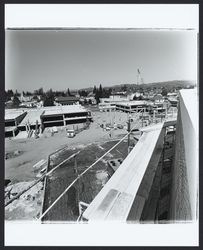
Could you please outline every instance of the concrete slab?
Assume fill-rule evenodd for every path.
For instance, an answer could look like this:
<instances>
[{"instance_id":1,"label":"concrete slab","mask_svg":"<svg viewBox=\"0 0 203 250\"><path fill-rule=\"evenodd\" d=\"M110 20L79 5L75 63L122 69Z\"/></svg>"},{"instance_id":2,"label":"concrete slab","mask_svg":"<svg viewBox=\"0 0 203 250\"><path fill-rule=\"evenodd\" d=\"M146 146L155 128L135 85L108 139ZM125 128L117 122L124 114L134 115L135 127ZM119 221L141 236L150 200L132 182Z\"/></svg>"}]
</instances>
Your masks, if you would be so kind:
<instances>
[{"instance_id":1,"label":"concrete slab","mask_svg":"<svg viewBox=\"0 0 203 250\"><path fill-rule=\"evenodd\" d=\"M16 119L16 118L26 112L23 111L25 110L11 109L6 109L5 112L5 122L7 120L11 120Z\"/></svg>"},{"instance_id":2,"label":"concrete slab","mask_svg":"<svg viewBox=\"0 0 203 250\"><path fill-rule=\"evenodd\" d=\"M43 110L41 109L30 109L27 114L24 118L19 125L20 126L25 126L27 122L28 124L28 121L31 125L35 125L36 124L36 120L38 120L38 124L42 124L41 123L40 117L43 112Z\"/></svg>"}]
</instances>

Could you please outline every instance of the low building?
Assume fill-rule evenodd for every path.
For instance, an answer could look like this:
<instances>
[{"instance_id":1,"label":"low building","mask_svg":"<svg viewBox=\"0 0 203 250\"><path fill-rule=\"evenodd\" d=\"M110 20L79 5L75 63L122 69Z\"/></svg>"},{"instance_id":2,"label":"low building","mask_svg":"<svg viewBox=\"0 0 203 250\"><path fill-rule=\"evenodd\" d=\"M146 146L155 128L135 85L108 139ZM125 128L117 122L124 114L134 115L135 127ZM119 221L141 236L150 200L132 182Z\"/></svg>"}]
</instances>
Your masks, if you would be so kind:
<instances>
[{"instance_id":1,"label":"low building","mask_svg":"<svg viewBox=\"0 0 203 250\"><path fill-rule=\"evenodd\" d=\"M125 112L138 112L142 110L149 111L150 105L150 103L146 101L127 101L129 102L125 102L117 103L116 106L116 110L119 110Z\"/></svg>"},{"instance_id":2,"label":"low building","mask_svg":"<svg viewBox=\"0 0 203 250\"><path fill-rule=\"evenodd\" d=\"M92 121L92 117L90 111L87 110L87 109L80 105L68 105L66 106L54 106L44 109L44 110L40 117L43 128L47 127L58 126L67 126L65 125L84 123Z\"/></svg>"},{"instance_id":3,"label":"low building","mask_svg":"<svg viewBox=\"0 0 203 250\"><path fill-rule=\"evenodd\" d=\"M99 107L100 111L105 111L116 110L116 104L122 102L128 102L129 100L129 98L121 96L115 95L114 95L107 98L100 98L100 100Z\"/></svg>"},{"instance_id":4,"label":"low building","mask_svg":"<svg viewBox=\"0 0 203 250\"><path fill-rule=\"evenodd\" d=\"M92 117L90 112L81 105L68 105L66 106L57 106L43 107L31 109L20 109L18 110L14 109L6 111L5 120L5 136L7 137L16 136L19 131L27 131L28 138L30 133L36 129L40 129L40 132L43 132L43 129L47 127L58 126L62 126L78 124L85 124L92 121Z\"/></svg>"},{"instance_id":5,"label":"low building","mask_svg":"<svg viewBox=\"0 0 203 250\"><path fill-rule=\"evenodd\" d=\"M74 96L70 96L66 97L60 96L62 97L57 97L55 98L55 102L61 105L69 105L78 104L79 102L79 98Z\"/></svg>"},{"instance_id":6,"label":"low building","mask_svg":"<svg viewBox=\"0 0 203 250\"><path fill-rule=\"evenodd\" d=\"M152 100L156 103L163 103L164 102L164 98L161 94L158 94L154 95Z\"/></svg>"},{"instance_id":7,"label":"low building","mask_svg":"<svg viewBox=\"0 0 203 250\"><path fill-rule=\"evenodd\" d=\"M5 137L14 137L18 134L19 130L18 131L18 126L26 115L27 113L27 112L23 110L11 109L7 109L9 110L5 110Z\"/></svg>"},{"instance_id":8,"label":"low building","mask_svg":"<svg viewBox=\"0 0 203 250\"><path fill-rule=\"evenodd\" d=\"M28 102L32 101L33 95L27 96L26 96L22 94L21 95L19 98L20 101L23 102Z\"/></svg>"},{"instance_id":9,"label":"low building","mask_svg":"<svg viewBox=\"0 0 203 250\"><path fill-rule=\"evenodd\" d=\"M176 92L169 92L167 95L167 97L177 97L178 95L178 93Z\"/></svg>"},{"instance_id":10,"label":"low building","mask_svg":"<svg viewBox=\"0 0 203 250\"><path fill-rule=\"evenodd\" d=\"M30 107L28 108L36 107L38 104L39 103L35 100L31 100L33 101L24 101L19 104L20 107Z\"/></svg>"},{"instance_id":11,"label":"low building","mask_svg":"<svg viewBox=\"0 0 203 250\"><path fill-rule=\"evenodd\" d=\"M93 105L97 104L95 97L91 96L89 96L85 98L86 102L89 104L93 104Z\"/></svg>"},{"instance_id":12,"label":"low building","mask_svg":"<svg viewBox=\"0 0 203 250\"><path fill-rule=\"evenodd\" d=\"M177 107L178 105L178 98L176 97L168 97L168 99L172 107Z\"/></svg>"},{"instance_id":13,"label":"low building","mask_svg":"<svg viewBox=\"0 0 203 250\"><path fill-rule=\"evenodd\" d=\"M130 101L131 99L131 101L135 99L133 98L144 98L143 93L137 92L133 93L127 95L129 96L127 96Z\"/></svg>"}]
</instances>

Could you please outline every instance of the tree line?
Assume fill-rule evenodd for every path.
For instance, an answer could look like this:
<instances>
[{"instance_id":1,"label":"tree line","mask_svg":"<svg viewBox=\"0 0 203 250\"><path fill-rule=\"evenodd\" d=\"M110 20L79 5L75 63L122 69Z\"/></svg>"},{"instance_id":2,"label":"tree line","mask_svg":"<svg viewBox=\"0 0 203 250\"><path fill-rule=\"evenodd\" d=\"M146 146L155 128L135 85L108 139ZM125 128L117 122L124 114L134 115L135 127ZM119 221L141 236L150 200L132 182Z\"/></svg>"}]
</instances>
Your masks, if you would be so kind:
<instances>
[{"instance_id":1,"label":"tree line","mask_svg":"<svg viewBox=\"0 0 203 250\"><path fill-rule=\"evenodd\" d=\"M97 87L94 85L92 92L93 93L96 100L97 104L100 102L100 98L109 98L109 97L112 93L112 88L103 88L101 84L100 83L99 87ZM78 92L80 96L85 97L87 97L90 92L86 90L82 89L84 90L79 90Z\"/></svg>"},{"instance_id":2,"label":"tree line","mask_svg":"<svg viewBox=\"0 0 203 250\"><path fill-rule=\"evenodd\" d=\"M28 96L26 97L32 96L32 100L41 101L45 102L44 103L44 106L53 106L54 104L54 98L57 97L61 96L65 97L69 96L73 96L71 93L69 88L65 91L54 91L51 89L45 92L42 87L32 92L26 91L22 91L22 94L24 96ZM16 89L15 93L12 89L8 89L10 90L5 91L5 102L7 102L12 100L14 106L18 106L20 104L20 100L19 98L21 95Z\"/></svg>"}]
</instances>

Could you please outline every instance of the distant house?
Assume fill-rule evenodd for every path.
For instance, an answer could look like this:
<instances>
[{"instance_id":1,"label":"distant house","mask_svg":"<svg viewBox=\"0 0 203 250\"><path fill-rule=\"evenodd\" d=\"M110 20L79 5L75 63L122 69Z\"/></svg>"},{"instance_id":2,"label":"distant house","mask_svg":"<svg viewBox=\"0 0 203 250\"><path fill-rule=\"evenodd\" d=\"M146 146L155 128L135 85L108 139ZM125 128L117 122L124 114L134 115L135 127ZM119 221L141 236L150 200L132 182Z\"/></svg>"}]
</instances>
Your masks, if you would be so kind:
<instances>
[{"instance_id":1,"label":"distant house","mask_svg":"<svg viewBox=\"0 0 203 250\"><path fill-rule=\"evenodd\" d=\"M19 98L20 101L23 102L28 102L32 101L33 95L29 96L28 96L21 94L21 96Z\"/></svg>"},{"instance_id":2,"label":"distant house","mask_svg":"<svg viewBox=\"0 0 203 250\"><path fill-rule=\"evenodd\" d=\"M85 98L87 102L93 104L93 105L97 104L96 99L93 97L87 97Z\"/></svg>"},{"instance_id":3,"label":"distant house","mask_svg":"<svg viewBox=\"0 0 203 250\"><path fill-rule=\"evenodd\" d=\"M164 101L164 97L160 94L156 94L155 96L154 94L153 100L155 100L153 101L157 103L158 102L159 103Z\"/></svg>"},{"instance_id":4,"label":"distant house","mask_svg":"<svg viewBox=\"0 0 203 250\"><path fill-rule=\"evenodd\" d=\"M62 105L69 105L78 104L79 102L79 98L74 96L62 97L62 96L60 97L56 97L55 100L56 103Z\"/></svg>"},{"instance_id":5,"label":"distant house","mask_svg":"<svg viewBox=\"0 0 203 250\"><path fill-rule=\"evenodd\" d=\"M134 99L143 97L143 93L138 92L134 92L136 93L132 93L131 95L128 95L129 100L134 100Z\"/></svg>"},{"instance_id":6,"label":"distant house","mask_svg":"<svg viewBox=\"0 0 203 250\"><path fill-rule=\"evenodd\" d=\"M37 101L23 101L25 102L21 102L19 105L19 106L24 107L31 107L29 108L33 107L36 107L37 105Z\"/></svg>"},{"instance_id":7,"label":"distant house","mask_svg":"<svg viewBox=\"0 0 203 250\"><path fill-rule=\"evenodd\" d=\"M178 93L176 92L169 92L167 95L167 97L177 97L178 95Z\"/></svg>"},{"instance_id":8,"label":"distant house","mask_svg":"<svg viewBox=\"0 0 203 250\"><path fill-rule=\"evenodd\" d=\"M90 92L87 96L86 98L85 98L88 103L91 102L92 104L96 104L97 103L95 98L95 94L92 92Z\"/></svg>"},{"instance_id":9,"label":"distant house","mask_svg":"<svg viewBox=\"0 0 203 250\"><path fill-rule=\"evenodd\" d=\"M91 92L86 96L89 97L95 97L95 94L92 92Z\"/></svg>"}]
</instances>

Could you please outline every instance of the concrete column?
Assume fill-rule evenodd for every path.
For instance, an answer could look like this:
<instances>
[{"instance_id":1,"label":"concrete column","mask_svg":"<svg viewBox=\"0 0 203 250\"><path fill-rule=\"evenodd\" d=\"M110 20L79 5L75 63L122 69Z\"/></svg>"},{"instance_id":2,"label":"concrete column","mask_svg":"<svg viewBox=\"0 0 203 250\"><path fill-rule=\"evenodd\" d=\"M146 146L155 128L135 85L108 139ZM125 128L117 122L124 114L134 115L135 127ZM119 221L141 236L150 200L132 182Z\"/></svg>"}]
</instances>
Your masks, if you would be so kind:
<instances>
[{"instance_id":1,"label":"concrete column","mask_svg":"<svg viewBox=\"0 0 203 250\"><path fill-rule=\"evenodd\" d=\"M26 130L27 134L28 133L28 129L27 124L25 124Z\"/></svg>"},{"instance_id":2,"label":"concrete column","mask_svg":"<svg viewBox=\"0 0 203 250\"><path fill-rule=\"evenodd\" d=\"M63 115L63 120L64 126L66 126L65 117L64 113Z\"/></svg>"}]
</instances>

